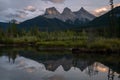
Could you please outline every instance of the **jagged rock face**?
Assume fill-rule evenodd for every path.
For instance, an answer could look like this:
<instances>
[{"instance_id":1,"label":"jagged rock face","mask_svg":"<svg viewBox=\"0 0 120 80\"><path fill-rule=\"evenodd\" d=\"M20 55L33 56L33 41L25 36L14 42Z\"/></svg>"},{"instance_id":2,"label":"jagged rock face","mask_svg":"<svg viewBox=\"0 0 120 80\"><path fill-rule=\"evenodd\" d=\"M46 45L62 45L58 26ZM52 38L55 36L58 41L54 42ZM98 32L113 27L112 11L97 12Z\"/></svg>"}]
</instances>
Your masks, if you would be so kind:
<instances>
[{"instance_id":1,"label":"jagged rock face","mask_svg":"<svg viewBox=\"0 0 120 80\"><path fill-rule=\"evenodd\" d=\"M91 21L92 20L96 17L95 16L91 14L82 7L79 11L74 12L74 13L77 17L79 20L83 20L87 19Z\"/></svg>"},{"instance_id":2,"label":"jagged rock face","mask_svg":"<svg viewBox=\"0 0 120 80\"><path fill-rule=\"evenodd\" d=\"M72 13L71 9L70 9L66 7L66 9L65 7L62 13L63 14L65 14Z\"/></svg>"},{"instance_id":3,"label":"jagged rock face","mask_svg":"<svg viewBox=\"0 0 120 80\"><path fill-rule=\"evenodd\" d=\"M46 15L56 15L60 14L58 10L57 12L57 9L54 7L50 8L47 8L45 14Z\"/></svg>"},{"instance_id":4,"label":"jagged rock face","mask_svg":"<svg viewBox=\"0 0 120 80\"><path fill-rule=\"evenodd\" d=\"M68 20L74 21L76 19L76 15L68 8L65 8L62 13L61 16L61 20L65 21Z\"/></svg>"},{"instance_id":5,"label":"jagged rock face","mask_svg":"<svg viewBox=\"0 0 120 80\"><path fill-rule=\"evenodd\" d=\"M95 17L95 16L91 14L83 8L82 8L78 11L74 12L70 11L72 10L66 7L66 9L65 7L62 13L60 14L61 13L57 11L55 7L51 7L53 8L47 8L45 14L43 15L47 18L56 18L61 20L65 22L65 21L70 20L74 22L77 18L78 19L81 21L85 22L86 21L90 21L94 19Z\"/></svg>"},{"instance_id":6,"label":"jagged rock face","mask_svg":"<svg viewBox=\"0 0 120 80\"><path fill-rule=\"evenodd\" d=\"M55 18L59 19L60 16L61 18L59 11L56 11L58 10L54 7L50 8L47 8L44 15L46 18Z\"/></svg>"}]
</instances>

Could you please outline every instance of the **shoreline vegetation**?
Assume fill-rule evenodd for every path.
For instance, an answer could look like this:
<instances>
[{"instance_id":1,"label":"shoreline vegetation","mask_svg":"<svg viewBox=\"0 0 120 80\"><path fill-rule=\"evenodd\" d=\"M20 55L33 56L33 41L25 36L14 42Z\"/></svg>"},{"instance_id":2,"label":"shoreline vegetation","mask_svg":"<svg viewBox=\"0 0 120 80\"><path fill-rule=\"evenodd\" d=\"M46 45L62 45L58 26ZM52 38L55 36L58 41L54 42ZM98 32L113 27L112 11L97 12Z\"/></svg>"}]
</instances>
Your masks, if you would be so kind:
<instances>
[{"instance_id":1,"label":"shoreline vegetation","mask_svg":"<svg viewBox=\"0 0 120 80\"><path fill-rule=\"evenodd\" d=\"M29 46L37 48L39 50L57 50L61 51L67 50L72 51L78 53L76 52L94 53L92 52L101 53L119 53L120 51L120 39L118 38L106 38L102 36L95 35L91 35L88 33L84 31L79 32L71 31L66 31L50 32L41 32L37 30L40 30L36 28L35 30L33 29L29 31L25 31L25 30L20 32L15 30L17 30L16 28L13 32L14 27L10 30L5 31L1 31L0 40L0 47L10 46L13 47L25 47Z\"/></svg>"},{"instance_id":2,"label":"shoreline vegetation","mask_svg":"<svg viewBox=\"0 0 120 80\"><path fill-rule=\"evenodd\" d=\"M102 33L102 28L96 28L92 30L90 29L82 29L79 31L70 30L62 31L48 31L44 32L40 31L38 27L31 28L30 30L21 29L17 29L17 28L16 24L13 23L12 25L5 30L0 29L0 47L10 46L11 47L29 47L29 46L37 48L39 50L60 50L58 51L63 50L78 51L91 53L94 52L120 52L120 40L119 33L118 35L116 31L116 33L112 34L111 30L108 30L108 28L104 28L104 30Z\"/></svg>"},{"instance_id":3,"label":"shoreline vegetation","mask_svg":"<svg viewBox=\"0 0 120 80\"><path fill-rule=\"evenodd\" d=\"M19 38L21 37L17 38L9 38L5 39L1 42L0 43L0 47L33 47L39 49L37 50L42 50L53 51L51 50L58 51L62 51L66 50L68 51L72 51L76 53L82 52L85 53L83 52L88 53L119 53L120 51L120 39L116 38L117 39L97 38L93 40L88 40L87 36L85 39L85 37L81 39L77 40L69 40L71 39L67 40L41 40L36 38L38 37L33 36L31 37L22 38L24 37Z\"/></svg>"}]
</instances>

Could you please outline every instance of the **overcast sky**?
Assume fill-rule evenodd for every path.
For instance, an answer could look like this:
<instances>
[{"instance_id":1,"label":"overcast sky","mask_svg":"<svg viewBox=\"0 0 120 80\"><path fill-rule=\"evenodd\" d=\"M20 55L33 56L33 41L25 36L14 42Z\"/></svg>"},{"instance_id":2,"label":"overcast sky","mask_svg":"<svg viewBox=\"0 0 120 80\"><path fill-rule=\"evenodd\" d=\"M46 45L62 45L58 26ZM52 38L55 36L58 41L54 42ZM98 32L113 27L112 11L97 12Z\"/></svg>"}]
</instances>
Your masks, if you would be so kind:
<instances>
[{"instance_id":1,"label":"overcast sky","mask_svg":"<svg viewBox=\"0 0 120 80\"><path fill-rule=\"evenodd\" d=\"M84 7L86 10L91 12L92 13L98 15L96 16L103 14L103 12L104 12L108 11L109 7L108 8L109 4L109 0L0 0L0 21L3 22L8 21L14 18L20 21L23 21L37 16L43 14L46 8L52 7L56 7L58 11L62 12L65 7L67 7L71 9L72 11L76 11L78 10L82 7ZM115 5L120 5L120 0L114 0Z\"/></svg>"}]
</instances>

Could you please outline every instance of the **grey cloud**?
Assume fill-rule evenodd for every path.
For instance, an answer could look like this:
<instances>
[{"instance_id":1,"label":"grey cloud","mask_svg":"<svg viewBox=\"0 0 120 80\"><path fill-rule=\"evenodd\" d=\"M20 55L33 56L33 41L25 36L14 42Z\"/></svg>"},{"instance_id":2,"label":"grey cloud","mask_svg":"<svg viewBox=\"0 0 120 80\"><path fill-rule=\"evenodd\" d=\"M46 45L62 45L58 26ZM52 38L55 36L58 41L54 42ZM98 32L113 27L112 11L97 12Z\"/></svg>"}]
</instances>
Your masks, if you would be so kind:
<instances>
[{"instance_id":1,"label":"grey cloud","mask_svg":"<svg viewBox=\"0 0 120 80\"><path fill-rule=\"evenodd\" d=\"M8 2L4 1L5 0L0 0L0 11L2 11L8 8L8 4L9 6Z\"/></svg>"},{"instance_id":2,"label":"grey cloud","mask_svg":"<svg viewBox=\"0 0 120 80\"><path fill-rule=\"evenodd\" d=\"M41 0L44 1L49 1L53 3L62 3L66 0Z\"/></svg>"},{"instance_id":3,"label":"grey cloud","mask_svg":"<svg viewBox=\"0 0 120 80\"><path fill-rule=\"evenodd\" d=\"M15 10L11 9L12 12L10 12L4 16L7 18L24 18L28 15L25 11L19 10Z\"/></svg>"},{"instance_id":4,"label":"grey cloud","mask_svg":"<svg viewBox=\"0 0 120 80\"><path fill-rule=\"evenodd\" d=\"M9 8L20 9L26 7L26 6L35 4L35 0L0 0L0 11L5 10Z\"/></svg>"},{"instance_id":5,"label":"grey cloud","mask_svg":"<svg viewBox=\"0 0 120 80\"><path fill-rule=\"evenodd\" d=\"M25 12L26 11L20 10L15 11L21 14L28 14Z\"/></svg>"},{"instance_id":6,"label":"grey cloud","mask_svg":"<svg viewBox=\"0 0 120 80\"><path fill-rule=\"evenodd\" d=\"M40 4L42 0L0 0L0 23L1 21L12 20L10 19L15 18L16 20L16 18L21 20L22 21L29 18L30 17L31 19L31 16L36 15L37 17L38 13L37 15L38 11L37 10L38 6L36 9L36 5ZM40 10L39 12L41 12Z\"/></svg>"},{"instance_id":7,"label":"grey cloud","mask_svg":"<svg viewBox=\"0 0 120 80\"><path fill-rule=\"evenodd\" d=\"M7 21L8 22L13 19L17 19L16 20L21 22L26 20L29 19L33 18L41 14L42 12L43 14L43 10L41 10L37 9L36 11L32 12L27 10L21 9L7 9L7 10L0 12L0 15L3 15L1 16L0 17L0 21L2 22L6 21L5 22Z\"/></svg>"},{"instance_id":8,"label":"grey cloud","mask_svg":"<svg viewBox=\"0 0 120 80\"><path fill-rule=\"evenodd\" d=\"M0 15L3 15L0 17L0 21L3 22L8 22L13 19L17 19L16 20L21 22L21 21L25 20L28 15L28 13L23 10L13 9L8 9L2 12L0 12Z\"/></svg>"},{"instance_id":9,"label":"grey cloud","mask_svg":"<svg viewBox=\"0 0 120 80\"><path fill-rule=\"evenodd\" d=\"M17 13L13 14L11 13L5 16L8 18L16 18L14 19L19 18L24 18L28 15L26 14L21 14Z\"/></svg>"},{"instance_id":10,"label":"grey cloud","mask_svg":"<svg viewBox=\"0 0 120 80\"><path fill-rule=\"evenodd\" d=\"M11 14L7 14L6 17L9 18L15 18L19 16L19 14L15 14L9 13Z\"/></svg>"}]
</instances>

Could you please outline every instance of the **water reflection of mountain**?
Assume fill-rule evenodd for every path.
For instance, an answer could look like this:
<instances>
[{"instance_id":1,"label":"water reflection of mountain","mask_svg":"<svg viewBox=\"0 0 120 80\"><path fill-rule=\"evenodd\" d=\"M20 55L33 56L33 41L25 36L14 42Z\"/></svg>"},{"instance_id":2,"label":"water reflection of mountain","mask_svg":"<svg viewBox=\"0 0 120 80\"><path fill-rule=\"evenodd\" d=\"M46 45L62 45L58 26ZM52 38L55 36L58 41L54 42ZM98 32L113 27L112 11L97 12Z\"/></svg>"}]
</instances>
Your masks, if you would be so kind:
<instances>
[{"instance_id":1,"label":"water reflection of mountain","mask_svg":"<svg viewBox=\"0 0 120 80\"><path fill-rule=\"evenodd\" d=\"M78 59L77 59L72 56L72 54L58 54L60 53L56 54L39 54L41 53L37 54L37 53L34 55L29 53L27 54L28 53L22 54L24 53L20 54L20 55L34 60L45 65L45 68L50 71L54 71L60 66L62 66L64 70L64 71L68 71L72 68L70 67L75 67L80 69L82 72L85 68L86 70L86 66L87 67L95 62L86 60Z\"/></svg>"},{"instance_id":2,"label":"water reflection of mountain","mask_svg":"<svg viewBox=\"0 0 120 80\"><path fill-rule=\"evenodd\" d=\"M68 71L72 68L70 67L75 67L80 69L82 71L87 67L92 64L92 63L88 61L84 61L80 60L82 61L79 60L77 63L77 65L74 65L73 63L73 59L69 59L69 60L65 58L60 59L55 61L54 60L44 61L40 62L44 64L47 70L54 71L55 71L61 64L64 70L64 71Z\"/></svg>"},{"instance_id":3,"label":"water reflection of mountain","mask_svg":"<svg viewBox=\"0 0 120 80\"><path fill-rule=\"evenodd\" d=\"M98 61L96 62L100 62L107 66L108 66L113 70L120 73L120 68L119 70L120 64L119 60L117 61L115 57L120 55L97 55L97 56L96 58L96 54L89 55L87 54L88 55L83 54L79 55L73 55L69 53L64 53L66 54L60 53L52 53L54 54L47 52L47 53L27 51L22 51L16 52L16 51L14 52L7 52L7 55L6 53L4 54L8 56L8 59L9 61L12 60L14 64L14 62L17 54L19 54L21 56L34 60L45 65L45 68L50 71L54 71L60 66L62 66L64 70L64 71L68 71L72 68L70 67L75 67L80 69L81 71L85 71L84 70L95 62Z\"/></svg>"}]
</instances>

